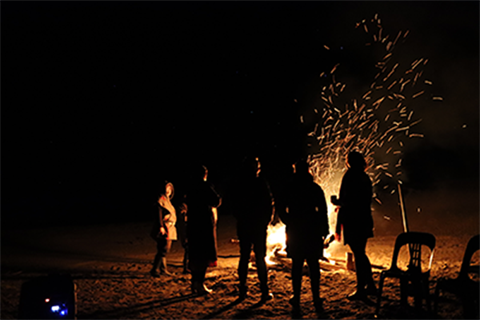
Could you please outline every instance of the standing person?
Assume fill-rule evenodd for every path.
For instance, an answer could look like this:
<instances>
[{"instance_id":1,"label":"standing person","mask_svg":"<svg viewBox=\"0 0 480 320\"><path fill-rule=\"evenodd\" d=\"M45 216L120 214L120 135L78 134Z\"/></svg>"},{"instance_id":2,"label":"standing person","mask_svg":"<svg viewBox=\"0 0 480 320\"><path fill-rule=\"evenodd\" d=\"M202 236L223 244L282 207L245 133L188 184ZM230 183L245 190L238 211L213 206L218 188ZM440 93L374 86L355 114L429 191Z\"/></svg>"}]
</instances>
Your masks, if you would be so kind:
<instances>
[{"instance_id":1,"label":"standing person","mask_svg":"<svg viewBox=\"0 0 480 320\"><path fill-rule=\"evenodd\" d=\"M273 199L267 181L260 176L261 166L258 158L253 158L247 157L244 161L240 172L240 176L235 183L235 188L232 195L235 203L233 205L233 214L237 221L237 234L239 239L240 251L240 258L238 267L239 285L239 299L242 300L246 298L247 294L247 281L248 267L252 246L255 254L256 264L258 277L262 294L261 301L264 302L272 299L273 295L269 292L267 270L265 259L266 253L266 249L267 229L273 215Z\"/></svg>"},{"instance_id":2,"label":"standing person","mask_svg":"<svg viewBox=\"0 0 480 320\"><path fill-rule=\"evenodd\" d=\"M188 208L186 204L185 193L183 186L185 185L183 180L178 184L176 184L176 196L172 203L173 204L177 214L177 222L176 224L178 240L179 240L184 250L183 263L183 274L191 273L188 267L188 244L186 234L187 212Z\"/></svg>"},{"instance_id":3,"label":"standing person","mask_svg":"<svg viewBox=\"0 0 480 320\"><path fill-rule=\"evenodd\" d=\"M190 186L186 194L186 203L188 208L186 232L188 244L189 266L192 277L192 283L191 288L193 293L205 294L213 292L204 285L206 271L209 266L215 266L217 261L216 242L216 233L217 213L216 208L221 205L221 198L216 192L211 184L207 182L208 171L205 166L200 166L194 169L196 169Z\"/></svg>"},{"instance_id":4,"label":"standing person","mask_svg":"<svg viewBox=\"0 0 480 320\"><path fill-rule=\"evenodd\" d=\"M339 207L336 228L336 236L339 240L343 229L343 243L349 245L354 257L355 263L357 282L357 287L355 292L347 296L351 300L365 299L368 294L376 294L376 287L372 276L371 265L366 253L366 246L368 238L373 237L373 219L371 214L372 186L371 180L365 171L367 167L365 159L359 152L353 151L348 154L346 164L348 169L344 175L341 183L339 199L332 195L331 202Z\"/></svg>"},{"instance_id":5,"label":"standing person","mask_svg":"<svg viewBox=\"0 0 480 320\"><path fill-rule=\"evenodd\" d=\"M157 250L150 273L154 277L158 277L161 275L172 275L167 269L167 262L166 255L170 250L173 241L177 239L177 234L175 226L176 220L176 212L174 207L171 202L174 194L174 188L173 183L165 182L165 185L153 209L154 211L154 224L152 228L151 235L157 243ZM159 269L160 272L156 271Z\"/></svg>"},{"instance_id":6,"label":"standing person","mask_svg":"<svg viewBox=\"0 0 480 320\"><path fill-rule=\"evenodd\" d=\"M303 264L306 259L308 266L311 286L311 290L316 310L318 311L322 310L322 301L320 298L320 272L319 259L323 257L324 239L329 234L327 207L324 193L321 187L313 181L313 176L310 174L307 162L302 160L297 162L294 166L294 175L287 195L285 201L283 210L280 211L280 217L286 225L287 243L287 255L292 258L292 277L293 297L289 300L295 311L299 311L300 307L300 300Z\"/></svg>"},{"instance_id":7,"label":"standing person","mask_svg":"<svg viewBox=\"0 0 480 320\"><path fill-rule=\"evenodd\" d=\"M178 237L184 251L183 262L182 260L183 268L183 274L191 273L188 267L188 243L186 234L187 214L188 209L186 204L182 201L183 202L176 202L174 205L178 214L177 225L176 223L177 229Z\"/></svg>"}]
</instances>

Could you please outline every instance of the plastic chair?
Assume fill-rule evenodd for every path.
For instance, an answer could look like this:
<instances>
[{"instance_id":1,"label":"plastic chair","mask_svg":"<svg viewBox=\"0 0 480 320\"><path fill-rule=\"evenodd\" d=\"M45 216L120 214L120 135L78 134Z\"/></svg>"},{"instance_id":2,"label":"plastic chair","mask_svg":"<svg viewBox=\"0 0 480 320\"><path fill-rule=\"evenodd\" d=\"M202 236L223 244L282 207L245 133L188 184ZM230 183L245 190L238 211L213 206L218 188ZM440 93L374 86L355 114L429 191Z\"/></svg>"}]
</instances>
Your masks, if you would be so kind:
<instances>
[{"instance_id":1,"label":"plastic chair","mask_svg":"<svg viewBox=\"0 0 480 320\"><path fill-rule=\"evenodd\" d=\"M376 314L378 315L380 309L383 286L385 278L395 278L400 279L401 289L401 303L406 305L408 296L414 296L415 300L415 307L421 308L423 298L427 299L427 304L429 311L431 307L429 289L429 280L436 240L432 234L420 232L406 232L401 234L396 238L391 265L389 269L381 272L377 299ZM400 249L404 246L408 246L410 255L407 270L401 270L398 266L398 260ZM427 246L430 250L429 262L426 271L422 271L421 251L422 245Z\"/></svg>"},{"instance_id":2,"label":"plastic chair","mask_svg":"<svg viewBox=\"0 0 480 320\"><path fill-rule=\"evenodd\" d=\"M480 235L476 235L471 238L468 243L465 251L460 271L457 277L453 279L441 278L438 281L435 289L434 310L436 313L438 309L438 298L441 291L453 293L462 300L465 318L478 318L479 313L478 309L479 295L479 288L480 290L479 282L472 280L468 275L472 273L479 275L479 266L474 266L470 265L474 253L480 249Z\"/></svg>"}]
</instances>

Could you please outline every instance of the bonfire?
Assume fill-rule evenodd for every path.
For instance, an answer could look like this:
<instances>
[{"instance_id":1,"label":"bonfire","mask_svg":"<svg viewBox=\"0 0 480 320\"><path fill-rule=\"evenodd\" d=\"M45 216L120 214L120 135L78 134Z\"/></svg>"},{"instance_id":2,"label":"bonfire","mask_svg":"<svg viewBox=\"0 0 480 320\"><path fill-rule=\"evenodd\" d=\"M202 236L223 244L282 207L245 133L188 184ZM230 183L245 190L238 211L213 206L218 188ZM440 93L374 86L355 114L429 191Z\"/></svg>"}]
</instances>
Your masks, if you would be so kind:
<instances>
[{"instance_id":1,"label":"bonfire","mask_svg":"<svg viewBox=\"0 0 480 320\"><path fill-rule=\"evenodd\" d=\"M317 105L312 106L312 110L306 110L304 115L300 116L300 121L303 125L314 127L308 134L308 143L310 170L316 183L321 186L328 201L332 195L337 195L340 187L341 179L346 169L344 159L350 151L357 150L363 154L368 164L367 172L372 180L374 188L374 199L378 204L382 205L378 190L395 193L403 182L402 162L403 148L409 140L424 137L417 130L417 126L422 120L416 118L413 107L420 97L428 92L428 87L433 85L432 81L424 78L424 67L429 62L427 58L420 57L408 62L398 63L396 50L406 41L409 31L399 31L392 37L382 27L380 18L376 14L372 19L359 22L355 25L356 32L365 39L365 46L372 49L372 55L376 54L376 61L372 68L375 74L366 91L357 96L353 94L359 91L349 90L349 85L336 78L343 66L338 62L328 70L319 72L319 77L326 82L320 92L320 98ZM285 225L281 222L268 227L267 251L267 263L274 264L274 255L285 254ZM331 234L335 229L336 217L335 207L329 203L329 226ZM326 258L330 257L340 246L335 242L326 249ZM431 99L441 101L442 97L430 95ZM324 50L332 50L330 45L324 44Z\"/></svg>"}]
</instances>

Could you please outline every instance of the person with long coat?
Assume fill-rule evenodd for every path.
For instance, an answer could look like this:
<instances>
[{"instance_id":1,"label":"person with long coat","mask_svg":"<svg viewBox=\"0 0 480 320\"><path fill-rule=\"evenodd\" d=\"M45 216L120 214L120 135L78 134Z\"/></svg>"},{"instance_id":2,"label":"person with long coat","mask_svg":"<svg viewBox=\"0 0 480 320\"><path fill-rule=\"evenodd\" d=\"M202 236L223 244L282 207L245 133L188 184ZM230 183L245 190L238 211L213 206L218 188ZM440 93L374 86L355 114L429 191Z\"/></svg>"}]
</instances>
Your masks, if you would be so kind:
<instances>
[{"instance_id":1,"label":"person with long coat","mask_svg":"<svg viewBox=\"0 0 480 320\"><path fill-rule=\"evenodd\" d=\"M158 199L158 200L152 208L154 217L154 224L151 231L151 237L157 242L157 252L154 259L150 273L154 277L158 277L161 275L172 275L167 269L167 263L166 254L171 250L172 241L177 240L177 233L175 225L177 220L175 209L171 202L174 194L174 188L173 184L169 182L165 182L165 185Z\"/></svg>"},{"instance_id":2,"label":"person with long coat","mask_svg":"<svg viewBox=\"0 0 480 320\"><path fill-rule=\"evenodd\" d=\"M214 189L212 185L207 181L208 171L204 165L197 168L185 197L187 208L188 206L186 232L188 244L189 266L192 277L191 279L192 283L191 288L193 293L204 294L213 292L207 288L204 284L206 272L209 266L215 266L217 261L216 240L217 207L221 206L221 198Z\"/></svg>"},{"instance_id":3,"label":"person with long coat","mask_svg":"<svg viewBox=\"0 0 480 320\"><path fill-rule=\"evenodd\" d=\"M313 177L310 173L308 163L303 160L297 162L294 167L295 171L287 193L283 202L283 208L279 212L281 220L286 224L287 248L286 246L287 255L292 258L292 278L293 296L289 301L295 310L299 310L300 306L300 300L302 276L303 265L305 260L307 261L311 285L311 290L315 306L318 312L322 309L322 301L320 298L320 272L319 259L323 257L324 239L329 233L327 206L324 193L321 187L315 183Z\"/></svg>"},{"instance_id":4,"label":"person with long coat","mask_svg":"<svg viewBox=\"0 0 480 320\"><path fill-rule=\"evenodd\" d=\"M252 247L255 254L257 272L262 295L260 300L265 301L271 300L273 296L269 291L267 272L267 268L265 260L267 248L267 228L273 216L274 202L268 183L260 174L261 168L259 158L247 157L242 164L240 175L235 181L232 197L235 201L232 204L233 214L237 221L237 235L239 240L240 250L240 257L238 266L239 286L239 299L244 300L247 294L247 282L248 266Z\"/></svg>"},{"instance_id":5,"label":"person with long coat","mask_svg":"<svg viewBox=\"0 0 480 320\"><path fill-rule=\"evenodd\" d=\"M365 299L368 294L376 294L376 287L372 275L371 264L366 253L366 246L368 238L373 237L373 220L371 212L371 205L373 194L371 180L365 171L367 166L365 159L359 152L353 151L348 154L346 163L348 168L342 179L339 196L338 200L334 195L331 200L333 204L339 206L336 227L336 238L340 239L343 230L343 241L345 245L349 245L354 257L357 281L356 291L347 296L352 300Z\"/></svg>"}]
</instances>

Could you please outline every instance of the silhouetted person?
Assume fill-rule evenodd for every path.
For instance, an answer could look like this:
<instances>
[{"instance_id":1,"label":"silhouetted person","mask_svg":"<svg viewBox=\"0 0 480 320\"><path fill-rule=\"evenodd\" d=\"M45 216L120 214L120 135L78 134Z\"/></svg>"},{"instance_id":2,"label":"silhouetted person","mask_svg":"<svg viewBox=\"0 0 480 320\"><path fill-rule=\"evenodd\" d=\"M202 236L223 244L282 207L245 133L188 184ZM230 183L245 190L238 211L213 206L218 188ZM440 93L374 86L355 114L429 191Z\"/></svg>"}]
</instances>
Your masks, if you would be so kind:
<instances>
[{"instance_id":1,"label":"silhouetted person","mask_svg":"<svg viewBox=\"0 0 480 320\"><path fill-rule=\"evenodd\" d=\"M239 239L240 251L240 258L238 267L239 285L239 298L244 300L248 292L247 283L248 266L252 247L255 254L257 272L262 295L260 299L264 302L272 299L273 295L269 292L267 270L265 259L267 247L266 245L267 233L267 229L273 215L273 200L268 183L264 178L260 176L260 163L257 158L248 157L243 162L239 177L235 181L232 197L233 201L232 206L233 213L237 221L237 234Z\"/></svg>"},{"instance_id":2,"label":"silhouetted person","mask_svg":"<svg viewBox=\"0 0 480 320\"><path fill-rule=\"evenodd\" d=\"M213 292L204 285L205 275L208 267L216 265L217 258L216 245L216 227L217 217L216 208L220 206L221 202L221 197L216 193L211 184L207 182L208 170L203 166L198 166L195 171L186 194L186 203L188 208L187 215L187 226L186 230L188 244L189 266L192 277L192 292L202 294Z\"/></svg>"},{"instance_id":3,"label":"silhouetted person","mask_svg":"<svg viewBox=\"0 0 480 320\"><path fill-rule=\"evenodd\" d=\"M344 244L348 244L354 256L357 280L357 290L347 297L352 300L365 299L368 294L376 294L376 287L372 277L371 265L366 253L367 238L373 237L373 219L371 213L372 189L372 183L365 171L367 166L365 159L359 152L353 151L348 154L347 159L347 165L348 169L343 177L341 185L339 199L334 196L331 198L333 204L339 206L336 228L336 235L339 240L343 228Z\"/></svg>"},{"instance_id":4,"label":"silhouetted person","mask_svg":"<svg viewBox=\"0 0 480 320\"><path fill-rule=\"evenodd\" d=\"M155 277L159 277L161 274L168 275L172 275L167 269L167 262L166 255L170 250L172 243L172 241L177 239L177 234L175 226L176 220L176 212L174 207L171 202L174 194L174 188L172 183L166 183L156 203L152 208L154 217L154 224L152 228L151 235L157 243L157 252L155 256L150 274Z\"/></svg>"},{"instance_id":5,"label":"silhouetted person","mask_svg":"<svg viewBox=\"0 0 480 320\"><path fill-rule=\"evenodd\" d=\"M313 177L309 171L309 167L306 161L300 161L295 164L293 179L284 200L284 207L280 212L280 217L286 225L287 243L286 249L288 256L292 258L292 277L293 297L289 300L295 310L299 312L303 265L305 260L307 261L311 285L311 290L315 306L318 311L322 309L322 301L320 298L320 272L319 259L323 257L324 239L329 233L327 207L325 196L321 187L315 183Z\"/></svg>"},{"instance_id":6,"label":"silhouetted person","mask_svg":"<svg viewBox=\"0 0 480 320\"><path fill-rule=\"evenodd\" d=\"M183 273L186 274L190 272L188 268L188 244L186 232L187 212L188 208L186 204L185 193L181 189L179 194L178 183L177 185L177 195L172 202L175 208L177 215L177 223L176 223L178 239L180 242L184 251L183 262L182 260L183 268Z\"/></svg>"},{"instance_id":7,"label":"silhouetted person","mask_svg":"<svg viewBox=\"0 0 480 320\"><path fill-rule=\"evenodd\" d=\"M175 208L177 215L177 224L176 222L178 240L182 246L183 250L183 273L186 274L190 272L188 268L188 252L187 229L187 212L188 208L186 203L185 188L186 182L184 178L180 178L178 183L175 183L175 198L172 199L172 203Z\"/></svg>"}]
</instances>

